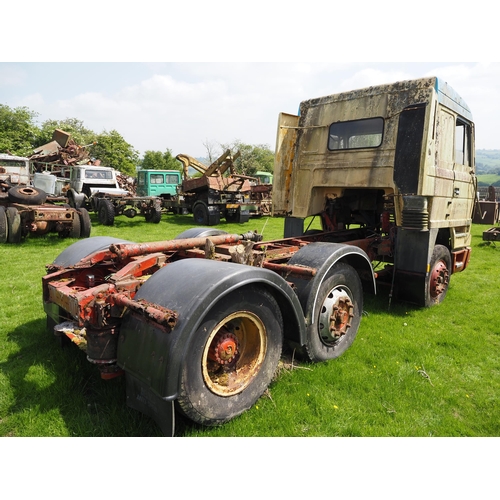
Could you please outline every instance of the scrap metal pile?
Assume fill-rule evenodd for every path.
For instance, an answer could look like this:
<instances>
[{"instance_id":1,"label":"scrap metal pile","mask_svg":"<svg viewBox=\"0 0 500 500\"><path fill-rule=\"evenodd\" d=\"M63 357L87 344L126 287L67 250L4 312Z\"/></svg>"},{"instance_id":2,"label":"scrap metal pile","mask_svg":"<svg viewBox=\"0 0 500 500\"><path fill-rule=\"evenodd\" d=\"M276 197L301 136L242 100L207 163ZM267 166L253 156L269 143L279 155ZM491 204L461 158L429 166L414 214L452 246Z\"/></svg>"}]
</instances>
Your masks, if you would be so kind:
<instances>
[{"instance_id":1,"label":"scrap metal pile","mask_svg":"<svg viewBox=\"0 0 500 500\"><path fill-rule=\"evenodd\" d=\"M52 141L35 149L33 154L29 158L37 171L42 171L47 169L49 163L55 168L50 170L57 170L57 167L69 166L86 163L90 161L90 156L86 146L80 146L72 139L70 134L58 129L53 132Z\"/></svg>"},{"instance_id":2,"label":"scrap metal pile","mask_svg":"<svg viewBox=\"0 0 500 500\"><path fill-rule=\"evenodd\" d=\"M127 191L130 195L131 196L135 197L136 195L136 180L132 177L119 173L117 173L117 181L120 188Z\"/></svg>"},{"instance_id":3,"label":"scrap metal pile","mask_svg":"<svg viewBox=\"0 0 500 500\"><path fill-rule=\"evenodd\" d=\"M101 161L91 158L88 147L94 144L83 145L79 145L72 139L71 134L57 128L53 133L52 141L35 149L33 154L28 158L34 167L36 172L50 171L56 175L69 176L69 167L76 165L92 164L100 167ZM125 175L117 172L117 180L120 188L129 192L131 196L135 196L136 192L135 182L134 178Z\"/></svg>"}]
</instances>

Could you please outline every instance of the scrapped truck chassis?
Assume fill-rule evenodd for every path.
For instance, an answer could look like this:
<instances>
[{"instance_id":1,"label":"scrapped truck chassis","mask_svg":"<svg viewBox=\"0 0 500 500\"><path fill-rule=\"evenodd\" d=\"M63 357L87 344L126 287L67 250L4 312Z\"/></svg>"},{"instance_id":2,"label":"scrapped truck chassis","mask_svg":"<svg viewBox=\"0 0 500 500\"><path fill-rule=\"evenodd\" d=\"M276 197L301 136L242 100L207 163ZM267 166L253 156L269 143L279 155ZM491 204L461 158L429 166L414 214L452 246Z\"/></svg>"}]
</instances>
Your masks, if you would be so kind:
<instances>
[{"instance_id":1,"label":"scrapped truck chassis","mask_svg":"<svg viewBox=\"0 0 500 500\"><path fill-rule=\"evenodd\" d=\"M50 233L58 233L60 237L86 238L90 235L91 225L87 212L82 209L78 210L55 203L46 203L39 205L27 205L20 203L3 203L0 199L0 242L19 243L30 234L38 236Z\"/></svg>"},{"instance_id":2,"label":"scrapped truck chassis","mask_svg":"<svg viewBox=\"0 0 500 500\"><path fill-rule=\"evenodd\" d=\"M359 326L362 310L362 289L375 293L377 283L394 286L394 231L376 233L371 229L356 227L332 232L311 231L302 236L264 242L257 233L231 234L207 228L195 228L196 236L156 242L134 243L103 237L92 238L69 247L69 259L62 255L47 267L48 274L43 278L43 299L49 325L62 340L68 338L86 352L88 361L99 367L102 378L107 379L126 374L129 405L153 417L167 435L173 434L173 403L179 396L177 376L178 363L187 366L193 363L185 346L193 342L196 328L184 326L191 319L215 309L226 300L232 301L239 291L257 290L258 302L270 292L280 307L274 313L282 317L283 340L300 350L305 348L307 357L314 362L337 358L353 341ZM241 387L257 377L257 360L250 355L244 369L233 369L247 341L240 340L230 326L238 322L253 335L251 343L256 358L264 356L269 329L246 306L229 316L229 320L207 341L206 358L203 362L205 383L212 393L235 397L240 389L229 389L219 382L220 372L235 376L232 387ZM428 275L429 292L436 301L446 294L450 274L455 270L439 261ZM171 267L178 269L171 279L165 274L158 290L139 297L142 288ZM153 369L149 356L158 357L160 366L164 364L169 376L145 375L145 371ZM225 287L218 289L218 282L224 282L226 273L240 274L229 293ZM182 356L171 346L160 356L158 342L176 342L179 336ZM124 346L133 331L141 330L132 353L127 356ZM453 255L453 266L458 267L469 255ZM137 350L147 349L149 354L138 363ZM173 288L176 294L164 300L162 293ZM214 274L210 265L214 261L221 263ZM172 380L173 387L164 388L164 380ZM87 252L72 249L84 244ZM231 417L212 420L219 424ZM339 281L337 275L344 275L344 281ZM231 295L231 299L223 299L225 293ZM193 271L193 261L200 263ZM201 308L196 314L192 307Z\"/></svg>"},{"instance_id":3,"label":"scrapped truck chassis","mask_svg":"<svg viewBox=\"0 0 500 500\"><path fill-rule=\"evenodd\" d=\"M160 223L162 212L160 199L155 197L140 197L117 195L97 192L91 198L87 199L87 206L93 210L97 215L100 223L104 225L110 226L114 225L115 217L123 215L129 218L133 218L139 215L143 216L147 222Z\"/></svg>"},{"instance_id":4,"label":"scrapped truck chassis","mask_svg":"<svg viewBox=\"0 0 500 500\"><path fill-rule=\"evenodd\" d=\"M277 335L282 328L285 339L299 347L305 343L307 316L307 300L300 306L298 296L308 294L307 285L314 282L323 283L335 264L343 262L356 268L354 274L366 280L369 289L375 290L374 276L366 253L354 245L334 244L337 238L359 244L369 251L380 238L373 236L363 239L363 229L263 242L257 233L231 234L206 228L196 228L200 236L148 243L132 243L105 237L90 238L83 243L89 252L85 255L73 250L74 257L58 259L47 267L48 274L43 279L43 298L48 324L62 340L69 339L86 352L88 361L96 365L104 379L114 378L124 373L137 384L139 378L129 373L130 368L119 354L125 329L135 321L159 334L169 336L184 335L183 345L190 342L193 332L185 330L188 312L183 308L186 304L171 304L158 298L156 293L146 298L137 295L148 282L173 266L192 266L196 260L201 271L194 272L188 267L184 273L185 285L192 290L185 293L185 302L205 286L212 305L206 307L200 298L201 316L222 302L222 290L216 290L219 280L223 283L225 271L240 274L231 294L232 300L241 290L258 290L257 301L265 300L269 293L280 304L275 314L281 318L276 325ZM334 285L335 295L319 300L328 306L329 313L319 317L318 322L326 323L322 337L331 350L325 359L334 359L352 343L359 324L362 305L361 284L355 298ZM243 355L244 346L250 341L238 339L235 332L224 325L212 340L206 364L213 370L229 370ZM271 328L260 321L258 308L254 313L245 306L242 312L238 311L228 316L252 336L252 351L260 352L260 358L273 347L266 344ZM252 360L249 368L237 370L235 387L250 383L257 375L257 362ZM178 390L166 391L141 385L139 393L155 393L155 402L150 405L157 408L158 401L176 399ZM295 260L307 248L325 254L320 263L307 265L307 258ZM207 384L216 393L223 393L228 387L220 388L219 379L207 368ZM155 410L149 413L167 434L174 432ZM211 274L213 261L225 263L217 266L217 274L197 280L196 276L206 268ZM176 288L178 296L183 297L178 280L171 284L166 276L161 289ZM128 401L130 405L147 414L147 410ZM247 372L244 383L239 379ZM177 363L172 357L170 367Z\"/></svg>"}]
</instances>

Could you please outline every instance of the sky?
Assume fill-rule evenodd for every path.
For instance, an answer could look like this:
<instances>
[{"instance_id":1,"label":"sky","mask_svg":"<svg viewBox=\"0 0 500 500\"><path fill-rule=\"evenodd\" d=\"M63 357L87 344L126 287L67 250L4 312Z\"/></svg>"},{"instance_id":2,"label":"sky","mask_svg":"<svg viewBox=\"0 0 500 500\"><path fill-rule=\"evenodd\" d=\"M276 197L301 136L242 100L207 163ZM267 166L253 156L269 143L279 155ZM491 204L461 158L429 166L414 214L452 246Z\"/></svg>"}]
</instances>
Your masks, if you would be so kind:
<instances>
[{"instance_id":1,"label":"sky","mask_svg":"<svg viewBox=\"0 0 500 500\"><path fill-rule=\"evenodd\" d=\"M426 62L417 63L337 62L26 62L0 62L0 103L13 108L24 106L38 113L37 122L53 119L77 118L88 128L97 133L116 130L142 155L146 150L162 151L171 150L174 155L182 153L197 157L206 156L207 148L239 140L247 144L266 145L274 150L279 112L296 114L302 100L374 85L427 76L438 76L446 81L457 91L470 107L476 124L476 149L500 149L500 63Z\"/></svg>"}]
</instances>

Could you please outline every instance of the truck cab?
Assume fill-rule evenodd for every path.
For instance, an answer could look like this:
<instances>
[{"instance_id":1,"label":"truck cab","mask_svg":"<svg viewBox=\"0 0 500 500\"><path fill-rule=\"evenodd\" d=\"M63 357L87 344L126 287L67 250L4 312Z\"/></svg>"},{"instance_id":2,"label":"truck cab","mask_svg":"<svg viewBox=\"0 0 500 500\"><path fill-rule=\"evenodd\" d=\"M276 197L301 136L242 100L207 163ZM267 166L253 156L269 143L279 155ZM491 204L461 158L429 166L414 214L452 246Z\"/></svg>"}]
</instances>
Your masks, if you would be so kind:
<instances>
[{"instance_id":1,"label":"truck cab","mask_svg":"<svg viewBox=\"0 0 500 500\"><path fill-rule=\"evenodd\" d=\"M116 171L112 168L108 167L89 165L76 165L71 168L71 175L70 179L71 187L78 193L83 193L89 197L96 192L100 192L126 195L128 193L119 187L116 175Z\"/></svg>"},{"instance_id":2,"label":"truck cab","mask_svg":"<svg viewBox=\"0 0 500 500\"><path fill-rule=\"evenodd\" d=\"M256 173L251 176L257 178L260 184L269 184L269 185L273 183L273 174L269 172L263 171L257 171Z\"/></svg>"},{"instance_id":3,"label":"truck cab","mask_svg":"<svg viewBox=\"0 0 500 500\"><path fill-rule=\"evenodd\" d=\"M383 85L307 100L301 103L298 116L282 113L279 119L273 185L273 213L285 215L285 236L301 236L304 231L304 218L319 215L324 230L338 232L357 228L359 239L375 235L369 251L374 260L389 265L399 291L413 302L429 304L429 294L424 291L436 282L435 300L442 300L451 274L465 269L470 257L471 227L476 188L474 157L474 126L471 113L463 99L445 82L435 76Z\"/></svg>"},{"instance_id":4,"label":"truck cab","mask_svg":"<svg viewBox=\"0 0 500 500\"><path fill-rule=\"evenodd\" d=\"M28 185L30 182L30 166L28 158L5 154L0 154L0 183L8 185Z\"/></svg>"},{"instance_id":5,"label":"truck cab","mask_svg":"<svg viewBox=\"0 0 500 500\"><path fill-rule=\"evenodd\" d=\"M182 183L181 172L176 170L139 170L137 176L137 196L151 196L160 197L166 199L171 199L177 195L177 187Z\"/></svg>"}]
</instances>

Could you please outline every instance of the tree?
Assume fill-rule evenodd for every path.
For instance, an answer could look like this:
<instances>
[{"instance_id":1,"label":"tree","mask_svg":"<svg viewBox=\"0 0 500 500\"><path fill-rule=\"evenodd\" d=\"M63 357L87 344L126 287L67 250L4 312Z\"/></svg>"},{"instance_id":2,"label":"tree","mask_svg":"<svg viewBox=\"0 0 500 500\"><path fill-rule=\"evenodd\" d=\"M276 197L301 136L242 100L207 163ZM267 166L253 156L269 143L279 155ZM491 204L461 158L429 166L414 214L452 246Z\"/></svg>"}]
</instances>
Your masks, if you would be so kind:
<instances>
[{"instance_id":1,"label":"tree","mask_svg":"<svg viewBox=\"0 0 500 500\"><path fill-rule=\"evenodd\" d=\"M52 137L54 130L59 129L72 135L70 136L76 144L80 146L84 146L92 144L96 139L97 134L83 125L83 121L79 120L76 118L67 118L64 120L47 120L42 124L34 147L39 147L52 141Z\"/></svg>"},{"instance_id":2,"label":"tree","mask_svg":"<svg viewBox=\"0 0 500 500\"><path fill-rule=\"evenodd\" d=\"M102 165L112 167L124 174L136 177L136 166L139 161L139 153L115 130L108 132L106 131L96 136L96 144L90 146L90 155L96 159L100 160Z\"/></svg>"},{"instance_id":3,"label":"tree","mask_svg":"<svg viewBox=\"0 0 500 500\"><path fill-rule=\"evenodd\" d=\"M144 169L171 170L181 170L181 165L172 154L171 150L167 149L163 154L161 151L153 151L149 150L144 153L144 156L141 162L141 168Z\"/></svg>"},{"instance_id":4,"label":"tree","mask_svg":"<svg viewBox=\"0 0 500 500\"><path fill-rule=\"evenodd\" d=\"M25 107L19 107L12 109L9 106L0 104L0 152L23 156L28 156L32 154L33 146L38 133L38 129L33 120L39 115Z\"/></svg>"},{"instance_id":5,"label":"tree","mask_svg":"<svg viewBox=\"0 0 500 500\"><path fill-rule=\"evenodd\" d=\"M222 151L231 150L232 154L236 154L237 151L240 151L240 157L236 160L235 165L237 172L241 174L250 176L253 175L258 171L264 171L272 173L274 165L274 152L266 145L252 145L246 144L236 139L232 144L221 144Z\"/></svg>"},{"instance_id":6,"label":"tree","mask_svg":"<svg viewBox=\"0 0 500 500\"><path fill-rule=\"evenodd\" d=\"M223 147L218 145L217 145L212 141L206 140L203 143L207 153L206 162L207 160L208 164L212 164L220 155L218 152L220 147Z\"/></svg>"}]
</instances>

